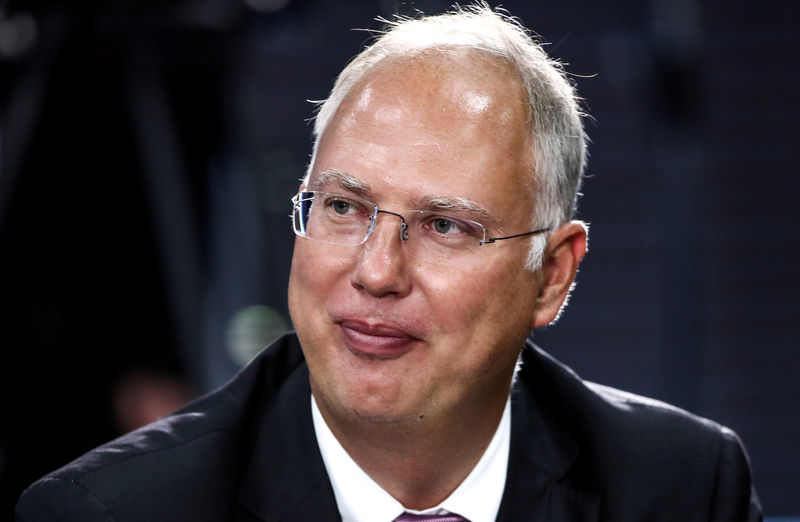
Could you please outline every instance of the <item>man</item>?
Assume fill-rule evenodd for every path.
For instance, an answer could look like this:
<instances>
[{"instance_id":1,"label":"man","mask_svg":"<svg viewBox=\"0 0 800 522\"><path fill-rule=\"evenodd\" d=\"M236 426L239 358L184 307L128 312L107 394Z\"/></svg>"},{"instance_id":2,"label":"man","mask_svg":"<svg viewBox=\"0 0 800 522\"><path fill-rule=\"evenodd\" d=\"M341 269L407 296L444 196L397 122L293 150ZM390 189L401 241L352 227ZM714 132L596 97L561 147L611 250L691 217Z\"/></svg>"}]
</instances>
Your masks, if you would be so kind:
<instances>
[{"instance_id":1,"label":"man","mask_svg":"<svg viewBox=\"0 0 800 522\"><path fill-rule=\"evenodd\" d=\"M585 139L575 95L561 68L514 22L481 6L445 15L397 23L345 68L316 118L314 155L292 209L296 240L289 289L289 306L296 333L280 338L226 386L150 426L98 448L33 485L18 501L17 520L330 520L361 521L423 520L518 521L759 520L761 515L743 448L732 431L669 406L583 381L525 340L531 329L554 322L565 302L586 249L587 227L571 219L585 161Z\"/></svg>"}]
</instances>

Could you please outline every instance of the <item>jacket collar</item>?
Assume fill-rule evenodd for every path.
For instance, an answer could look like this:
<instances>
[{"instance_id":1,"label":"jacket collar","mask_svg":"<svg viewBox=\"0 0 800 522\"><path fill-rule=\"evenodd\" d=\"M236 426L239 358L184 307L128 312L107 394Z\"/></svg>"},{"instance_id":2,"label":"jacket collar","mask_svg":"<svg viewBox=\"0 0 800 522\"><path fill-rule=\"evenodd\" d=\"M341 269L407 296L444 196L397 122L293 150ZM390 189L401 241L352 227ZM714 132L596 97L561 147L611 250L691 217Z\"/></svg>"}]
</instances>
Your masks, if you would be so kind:
<instances>
[{"instance_id":1,"label":"jacket collar","mask_svg":"<svg viewBox=\"0 0 800 522\"><path fill-rule=\"evenodd\" d=\"M580 454L580 445L565 427L564 420L559 413L559 404L550 404L547 398L568 396L576 392L572 389L581 382L572 372L530 343L523 350L522 363L512 394L512 424L511 447L506 488L497 521L544 520L555 522L590 522L598 519L600 499L597 495L577 489L571 482L571 472Z\"/></svg>"},{"instance_id":2,"label":"jacket collar","mask_svg":"<svg viewBox=\"0 0 800 522\"><path fill-rule=\"evenodd\" d=\"M249 459L239 489L238 500L252 519L270 522L305 520L338 520L339 514L332 489L320 454L312 423L308 369L304 363L298 365L263 410L255 430Z\"/></svg>"},{"instance_id":3,"label":"jacket collar","mask_svg":"<svg viewBox=\"0 0 800 522\"><path fill-rule=\"evenodd\" d=\"M580 445L570 433L569 414L562 415L562 406L582 388L581 381L572 372L530 343L523 350L522 365L512 393L512 424L511 447L506 486L497 520L503 522L534 519L552 522L590 522L598 520L600 496L580 490L572 484L571 477L580 453ZM252 449L239 489L239 501L249 517L243 520L261 520L268 522L303 520L339 520L339 514L332 488L317 444L311 416L309 375L296 339L281 347L273 361L262 365L261 372L270 372L264 379L275 381L273 364L279 365L281 372L291 372L261 411L251 443ZM559 397L559 403L551 402L551 397Z\"/></svg>"}]
</instances>

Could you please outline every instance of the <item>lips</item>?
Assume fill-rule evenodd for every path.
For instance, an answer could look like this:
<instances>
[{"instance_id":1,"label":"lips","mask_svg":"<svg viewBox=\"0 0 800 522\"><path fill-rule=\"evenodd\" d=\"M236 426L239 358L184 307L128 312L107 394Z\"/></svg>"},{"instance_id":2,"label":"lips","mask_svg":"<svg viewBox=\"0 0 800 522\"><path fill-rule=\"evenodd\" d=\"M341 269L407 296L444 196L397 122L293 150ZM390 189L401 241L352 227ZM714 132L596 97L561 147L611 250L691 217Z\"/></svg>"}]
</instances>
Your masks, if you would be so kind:
<instances>
[{"instance_id":1,"label":"lips","mask_svg":"<svg viewBox=\"0 0 800 522\"><path fill-rule=\"evenodd\" d=\"M351 319L344 319L336 321L347 347L351 352L360 357L379 359L392 359L397 358L412 350L420 339L401 328L396 326L382 323L372 324L366 321Z\"/></svg>"}]
</instances>

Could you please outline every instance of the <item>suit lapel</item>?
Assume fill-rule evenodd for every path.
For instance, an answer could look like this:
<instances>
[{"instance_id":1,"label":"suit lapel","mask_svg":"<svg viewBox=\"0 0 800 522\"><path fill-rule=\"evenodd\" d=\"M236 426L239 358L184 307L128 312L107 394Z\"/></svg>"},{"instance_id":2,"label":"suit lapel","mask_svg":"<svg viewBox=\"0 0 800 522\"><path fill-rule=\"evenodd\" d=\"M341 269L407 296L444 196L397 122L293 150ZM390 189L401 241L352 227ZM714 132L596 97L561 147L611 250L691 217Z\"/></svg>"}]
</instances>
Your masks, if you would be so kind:
<instances>
[{"instance_id":1,"label":"suit lapel","mask_svg":"<svg viewBox=\"0 0 800 522\"><path fill-rule=\"evenodd\" d=\"M554 522L592 522L598 519L600 499L597 495L579 490L572 486L573 469L580 451L580 445L562 426L555 415L550 415L550 409L542 405L540 397L559 397L559 382L565 375L556 375L562 368L550 368L544 355L527 346L523 355L523 364L512 392L512 425L511 444L506 486L497 520L504 522L527 520Z\"/></svg>"},{"instance_id":2,"label":"suit lapel","mask_svg":"<svg viewBox=\"0 0 800 522\"><path fill-rule=\"evenodd\" d=\"M523 362L512 396L512 433L507 481L497 520L503 522L534 520L553 522L590 522L598 520L600 497L573 487L574 469L580 450L579 444L566 430L558 412L562 404L553 404L553 397L569 397L567 388L577 379L535 347L525 346ZM249 457L240 485L238 499L242 509L234 520L272 522L302 520L336 521L340 519L333 491L318 448L311 416L308 370L300 355L291 353L281 370L292 372L261 409L250 446Z\"/></svg>"},{"instance_id":3,"label":"suit lapel","mask_svg":"<svg viewBox=\"0 0 800 522\"><path fill-rule=\"evenodd\" d=\"M312 423L307 367L302 363L291 375L266 407L256 432L251 456L239 489L239 502L247 512L242 514L241 520L261 520L269 522L305 520L327 521L340 519L332 488L319 451Z\"/></svg>"}]
</instances>

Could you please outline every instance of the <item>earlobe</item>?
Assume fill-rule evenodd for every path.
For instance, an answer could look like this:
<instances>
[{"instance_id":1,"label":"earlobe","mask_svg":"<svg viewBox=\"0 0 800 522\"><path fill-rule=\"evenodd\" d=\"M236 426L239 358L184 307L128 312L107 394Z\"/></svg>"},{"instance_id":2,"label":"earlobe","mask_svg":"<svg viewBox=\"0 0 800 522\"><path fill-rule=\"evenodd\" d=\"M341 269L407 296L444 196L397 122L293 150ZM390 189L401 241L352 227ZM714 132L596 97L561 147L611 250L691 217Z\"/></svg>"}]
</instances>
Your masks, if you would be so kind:
<instances>
[{"instance_id":1,"label":"earlobe","mask_svg":"<svg viewBox=\"0 0 800 522\"><path fill-rule=\"evenodd\" d=\"M581 261L587 250L588 225L580 221L572 221L561 226L551 234L544 255L543 263L540 269L541 284L531 324L533 329L550 323L556 319L567 300Z\"/></svg>"}]
</instances>

